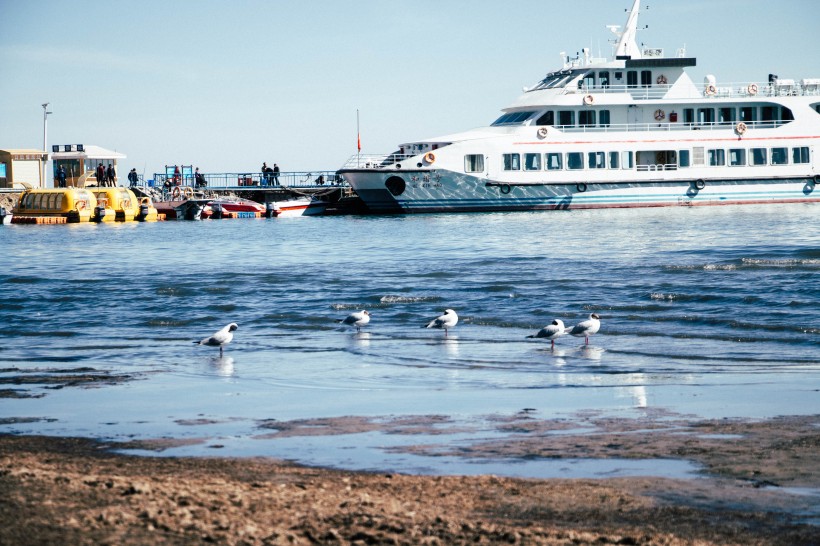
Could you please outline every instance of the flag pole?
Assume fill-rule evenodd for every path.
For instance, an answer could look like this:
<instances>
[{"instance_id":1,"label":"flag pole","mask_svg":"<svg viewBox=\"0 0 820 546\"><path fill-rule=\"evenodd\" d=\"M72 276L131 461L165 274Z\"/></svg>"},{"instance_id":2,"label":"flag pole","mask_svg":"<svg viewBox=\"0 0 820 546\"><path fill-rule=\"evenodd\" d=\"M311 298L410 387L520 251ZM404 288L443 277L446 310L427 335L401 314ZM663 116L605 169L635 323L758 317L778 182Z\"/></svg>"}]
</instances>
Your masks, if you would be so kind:
<instances>
[{"instance_id":1,"label":"flag pole","mask_svg":"<svg viewBox=\"0 0 820 546\"><path fill-rule=\"evenodd\" d=\"M357 109L357 166L361 165L360 164L361 141L360 136L359 113L359 109Z\"/></svg>"}]
</instances>

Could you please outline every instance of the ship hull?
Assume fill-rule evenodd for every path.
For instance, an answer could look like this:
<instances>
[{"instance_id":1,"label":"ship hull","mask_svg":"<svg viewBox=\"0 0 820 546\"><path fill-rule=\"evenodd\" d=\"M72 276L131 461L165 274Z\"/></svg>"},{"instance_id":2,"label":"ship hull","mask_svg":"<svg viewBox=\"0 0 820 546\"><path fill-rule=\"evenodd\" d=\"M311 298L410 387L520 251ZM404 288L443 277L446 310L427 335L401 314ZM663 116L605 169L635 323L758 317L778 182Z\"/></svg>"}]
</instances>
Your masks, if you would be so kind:
<instances>
[{"instance_id":1,"label":"ship hull","mask_svg":"<svg viewBox=\"0 0 820 546\"><path fill-rule=\"evenodd\" d=\"M742 178L717 180L699 179L695 180L594 182L581 180L561 183L510 183L439 170L422 173L405 172L399 175L394 171L375 172L371 170L342 170L341 173L372 212L399 213L460 212L588 209L792 203L820 202L820 190L815 189L818 182L814 177L802 177L754 180ZM398 186L402 192L396 191L396 179L400 179L405 183Z\"/></svg>"}]
</instances>

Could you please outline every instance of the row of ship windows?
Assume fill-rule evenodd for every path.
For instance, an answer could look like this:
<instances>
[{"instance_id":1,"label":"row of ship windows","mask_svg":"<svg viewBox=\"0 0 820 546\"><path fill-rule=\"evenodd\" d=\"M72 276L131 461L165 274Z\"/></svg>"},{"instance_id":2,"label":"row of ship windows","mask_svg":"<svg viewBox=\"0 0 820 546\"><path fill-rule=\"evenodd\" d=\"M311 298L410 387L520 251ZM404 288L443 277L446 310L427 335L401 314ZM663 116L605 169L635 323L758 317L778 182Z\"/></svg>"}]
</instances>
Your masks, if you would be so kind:
<instances>
[{"instance_id":1,"label":"row of ship windows","mask_svg":"<svg viewBox=\"0 0 820 546\"><path fill-rule=\"evenodd\" d=\"M636 71L632 70L627 71L621 70L614 71L611 79L609 70L596 72L591 71L578 81L578 87L590 89L597 88L608 88L612 84L623 85L624 71L626 75L626 87L633 88L642 87L647 88L653 86L653 82L658 85L667 85L666 77L655 79L651 70ZM576 71L564 71L551 74L541 81L535 89L547 89L563 87L582 72Z\"/></svg>"},{"instance_id":2,"label":"row of ship windows","mask_svg":"<svg viewBox=\"0 0 820 546\"><path fill-rule=\"evenodd\" d=\"M758 148L708 149L647 151L637 152L638 170L646 167L658 165L686 168L693 166L738 166L789 165L789 148L783 147L772 148ZM620 152L614 151L609 152L597 151L598 152L536 153L513 153L503 154L503 170L508 171L574 170L591 169L635 169L635 152L629 151ZM480 154L470 154L464 156L465 173L485 172L484 164L485 156ZM810 162L809 147L791 147L791 164L806 164Z\"/></svg>"},{"instance_id":3,"label":"row of ship windows","mask_svg":"<svg viewBox=\"0 0 820 546\"><path fill-rule=\"evenodd\" d=\"M777 106L763 106L759 107L748 107L690 108L682 108L682 122L688 124L701 124L724 123L729 124L740 121L747 122L761 122L790 121L794 119L793 114L789 108ZM549 110L540 114L535 121L536 126L567 126L572 127L576 125L576 112L578 126L599 126L606 127L611 125L611 115L609 110L583 109L585 110L561 110L557 111ZM506 125L519 125L524 123L535 115L537 111L519 111L505 114L493 122L493 126ZM672 110L667 121L674 122L679 121L676 113ZM660 120L666 121L666 115L664 111L663 116Z\"/></svg>"}]
</instances>

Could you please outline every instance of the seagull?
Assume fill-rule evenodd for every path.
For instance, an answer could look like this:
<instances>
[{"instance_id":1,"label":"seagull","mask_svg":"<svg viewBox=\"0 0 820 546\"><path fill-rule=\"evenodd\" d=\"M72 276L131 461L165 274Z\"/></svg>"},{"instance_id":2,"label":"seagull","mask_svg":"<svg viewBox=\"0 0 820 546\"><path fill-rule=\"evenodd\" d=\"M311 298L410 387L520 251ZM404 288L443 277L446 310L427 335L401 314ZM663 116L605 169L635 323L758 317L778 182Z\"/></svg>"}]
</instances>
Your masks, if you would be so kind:
<instances>
[{"instance_id":1,"label":"seagull","mask_svg":"<svg viewBox=\"0 0 820 546\"><path fill-rule=\"evenodd\" d=\"M443 314L429 322L425 327L428 328L437 328L445 330L445 336L447 336L448 329L455 327L458 322L458 317L455 311L451 309L446 309Z\"/></svg>"},{"instance_id":2,"label":"seagull","mask_svg":"<svg viewBox=\"0 0 820 546\"><path fill-rule=\"evenodd\" d=\"M367 325L370 321L371 315L366 309L361 311L353 312L344 319L336 321L348 325L355 326L358 332L362 326Z\"/></svg>"},{"instance_id":3,"label":"seagull","mask_svg":"<svg viewBox=\"0 0 820 546\"><path fill-rule=\"evenodd\" d=\"M566 332L575 337L585 337L585 344L588 344L588 338L598 332L600 327L600 317L595 313L591 313L588 319L577 324Z\"/></svg>"},{"instance_id":4,"label":"seagull","mask_svg":"<svg viewBox=\"0 0 820 546\"><path fill-rule=\"evenodd\" d=\"M551 341L551 348L554 348L555 339L565 334L565 327L563 322L559 319L554 319L551 324L544 327L535 334L527 336L527 338L545 338Z\"/></svg>"},{"instance_id":5,"label":"seagull","mask_svg":"<svg viewBox=\"0 0 820 546\"><path fill-rule=\"evenodd\" d=\"M238 325L235 323L230 323L220 330L216 332L211 336L198 341L192 342L199 345L218 346L220 350L220 355L223 355L223 346L231 342L233 338L233 332L238 329Z\"/></svg>"}]
</instances>

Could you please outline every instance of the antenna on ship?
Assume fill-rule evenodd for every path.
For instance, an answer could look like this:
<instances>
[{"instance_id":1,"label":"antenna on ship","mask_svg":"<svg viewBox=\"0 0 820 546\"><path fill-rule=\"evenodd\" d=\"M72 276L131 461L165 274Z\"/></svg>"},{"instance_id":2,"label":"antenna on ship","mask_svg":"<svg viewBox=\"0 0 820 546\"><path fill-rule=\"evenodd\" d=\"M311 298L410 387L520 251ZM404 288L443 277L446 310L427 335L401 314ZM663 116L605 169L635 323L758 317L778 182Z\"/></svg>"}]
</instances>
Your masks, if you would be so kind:
<instances>
[{"instance_id":1,"label":"antenna on ship","mask_svg":"<svg viewBox=\"0 0 820 546\"><path fill-rule=\"evenodd\" d=\"M615 50L615 58L622 58L641 59L641 53L636 42L637 26L637 22L640 9L640 0L634 0L633 6L629 12L628 18L623 31L619 31L620 26L614 25L607 26L618 38Z\"/></svg>"}]
</instances>

